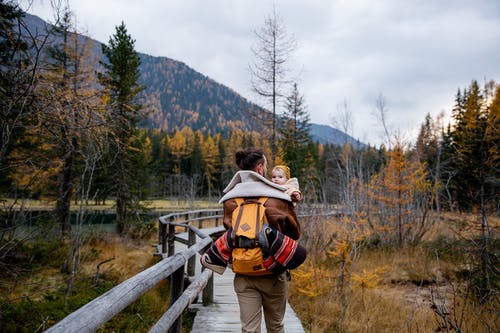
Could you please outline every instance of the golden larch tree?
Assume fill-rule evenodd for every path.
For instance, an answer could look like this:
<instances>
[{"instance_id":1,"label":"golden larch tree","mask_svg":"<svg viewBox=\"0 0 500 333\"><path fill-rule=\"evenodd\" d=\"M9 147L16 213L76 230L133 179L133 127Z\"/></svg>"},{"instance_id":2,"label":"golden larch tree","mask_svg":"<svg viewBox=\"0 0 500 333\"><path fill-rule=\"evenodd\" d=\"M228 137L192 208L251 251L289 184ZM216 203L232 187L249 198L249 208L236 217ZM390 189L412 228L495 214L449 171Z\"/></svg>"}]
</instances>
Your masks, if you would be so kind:
<instances>
[{"instance_id":1,"label":"golden larch tree","mask_svg":"<svg viewBox=\"0 0 500 333\"><path fill-rule=\"evenodd\" d=\"M396 240L399 246L408 241L413 242L418 241L428 229L431 188L424 166L420 161L410 160L406 154L403 146L400 142L396 142L395 147L387 153L388 157L388 162L381 172L372 178L369 194L374 203L370 212L370 221L375 233L383 240Z\"/></svg>"}]
</instances>

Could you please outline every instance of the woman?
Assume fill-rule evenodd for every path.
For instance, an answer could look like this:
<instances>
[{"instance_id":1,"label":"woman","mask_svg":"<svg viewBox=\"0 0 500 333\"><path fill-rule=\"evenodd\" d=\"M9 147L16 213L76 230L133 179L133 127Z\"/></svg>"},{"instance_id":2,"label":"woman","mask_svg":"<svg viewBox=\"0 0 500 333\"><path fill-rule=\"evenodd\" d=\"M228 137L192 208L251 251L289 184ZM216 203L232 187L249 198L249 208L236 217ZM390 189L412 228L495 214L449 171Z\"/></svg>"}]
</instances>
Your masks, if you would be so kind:
<instances>
[{"instance_id":1,"label":"woman","mask_svg":"<svg viewBox=\"0 0 500 333\"><path fill-rule=\"evenodd\" d=\"M223 222L227 229L231 226L232 214L237 205L235 198L263 197L269 197L264 205L267 223L280 232L295 240L300 237L300 225L296 215L295 210L289 195L284 193L285 187L275 184L265 178L267 174L267 160L262 150L257 148L249 148L236 152L235 157L236 163L240 169L234 176L224 191L224 195L219 202L223 204L224 212ZM263 309L267 332L284 332L284 317L287 299L288 285L288 279L286 273L276 275L249 276L240 274L235 274L234 288L237 295L240 308L240 318L242 326L242 332L260 332L262 311Z\"/></svg>"}]
</instances>

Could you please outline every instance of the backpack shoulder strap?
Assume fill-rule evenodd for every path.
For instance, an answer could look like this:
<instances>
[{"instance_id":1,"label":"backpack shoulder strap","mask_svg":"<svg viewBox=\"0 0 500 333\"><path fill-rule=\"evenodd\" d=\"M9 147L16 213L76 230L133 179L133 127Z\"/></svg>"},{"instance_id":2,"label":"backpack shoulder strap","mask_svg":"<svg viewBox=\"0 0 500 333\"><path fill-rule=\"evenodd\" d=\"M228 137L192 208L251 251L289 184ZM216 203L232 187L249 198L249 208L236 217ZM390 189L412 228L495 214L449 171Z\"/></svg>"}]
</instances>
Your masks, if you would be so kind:
<instances>
[{"instance_id":1,"label":"backpack shoulder strap","mask_svg":"<svg viewBox=\"0 0 500 333\"><path fill-rule=\"evenodd\" d=\"M265 209L264 205L267 201L268 197L260 197L258 200L257 214L256 221L255 235L255 239L258 239L259 235L260 232L263 226L265 220L267 224L266 214L265 216Z\"/></svg>"},{"instance_id":2,"label":"backpack shoulder strap","mask_svg":"<svg viewBox=\"0 0 500 333\"><path fill-rule=\"evenodd\" d=\"M260 197L258 200L258 202L262 205L263 205L267 202L268 198L269 197Z\"/></svg>"}]
</instances>

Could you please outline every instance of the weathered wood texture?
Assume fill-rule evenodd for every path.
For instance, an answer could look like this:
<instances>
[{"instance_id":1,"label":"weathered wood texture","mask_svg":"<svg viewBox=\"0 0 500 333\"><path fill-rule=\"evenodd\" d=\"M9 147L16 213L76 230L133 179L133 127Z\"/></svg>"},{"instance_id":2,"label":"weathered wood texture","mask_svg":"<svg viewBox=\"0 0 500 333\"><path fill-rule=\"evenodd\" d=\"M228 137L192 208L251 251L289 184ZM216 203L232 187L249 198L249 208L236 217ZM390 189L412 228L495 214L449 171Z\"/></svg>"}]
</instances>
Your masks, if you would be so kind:
<instances>
[{"instance_id":1,"label":"weathered wood texture","mask_svg":"<svg viewBox=\"0 0 500 333\"><path fill-rule=\"evenodd\" d=\"M161 281L172 275L182 277L185 266L189 262L187 275L191 277L196 274L196 278L182 294L182 283L179 283L180 290L173 285L175 293L171 295L172 303L168 310L150 332L166 332L168 328L180 332L179 322L181 313L191 304L205 286L211 283L213 276L211 271L200 272L199 257L198 253L202 252L212 243L212 239L207 235L219 235L225 230L218 222L221 217L221 210L201 210L199 211L171 214L160 218L159 243L156 247L163 259L157 264L125 281L72 313L46 331L51 333L56 332L70 333L75 332L94 332L101 326ZM232 284L233 276L232 272L228 271L222 276L217 275L215 291L210 284L207 291L203 293L203 304L210 304L212 299L211 295L215 293L215 304L207 306L198 305L199 310L193 331L198 327L199 332L238 332L242 330L239 321L239 310ZM286 332L304 332L300 323L292 309L287 305L285 320ZM201 229L203 220L215 220L216 227L198 230L188 222L196 221ZM180 234L175 234L175 227L181 225L185 227L190 231ZM179 223L179 219L183 219L183 223Z\"/></svg>"},{"instance_id":2,"label":"weathered wood texture","mask_svg":"<svg viewBox=\"0 0 500 333\"><path fill-rule=\"evenodd\" d=\"M239 315L239 307L236 295L233 286L234 273L229 269L222 275L214 274L214 304L207 306L203 306L200 304L194 304L190 306L197 311L191 333L199 333L236 332L241 332L241 327ZM302 324L289 304L287 304L285 316L285 332L290 333L305 333ZM262 331L266 332L264 320L262 323Z\"/></svg>"},{"instance_id":3,"label":"weathered wood texture","mask_svg":"<svg viewBox=\"0 0 500 333\"><path fill-rule=\"evenodd\" d=\"M206 269L196 280L189 285L184 292L177 300L151 329L149 333L162 333L166 332L170 327L171 323L175 321L190 304L192 303L207 284L207 282L210 278L212 276L212 272Z\"/></svg>"},{"instance_id":4,"label":"weathered wood texture","mask_svg":"<svg viewBox=\"0 0 500 333\"><path fill-rule=\"evenodd\" d=\"M183 267L189 258L196 255L199 251L210 245L212 241L210 237L202 239L193 246L170 257L164 259L157 264L136 275L120 284L69 315L46 331L51 333L54 332L94 332L103 324L109 320L142 295L161 281L169 276L181 267Z\"/></svg>"}]
</instances>

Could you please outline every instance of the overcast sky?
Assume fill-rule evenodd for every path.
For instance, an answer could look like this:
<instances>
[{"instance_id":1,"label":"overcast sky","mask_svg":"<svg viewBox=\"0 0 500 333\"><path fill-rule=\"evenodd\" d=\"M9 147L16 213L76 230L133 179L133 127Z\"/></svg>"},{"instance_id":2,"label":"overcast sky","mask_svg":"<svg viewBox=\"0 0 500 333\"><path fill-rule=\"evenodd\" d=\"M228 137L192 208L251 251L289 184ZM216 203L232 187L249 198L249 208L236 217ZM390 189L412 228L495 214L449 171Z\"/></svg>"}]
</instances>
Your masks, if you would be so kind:
<instances>
[{"instance_id":1,"label":"overcast sky","mask_svg":"<svg viewBox=\"0 0 500 333\"><path fill-rule=\"evenodd\" d=\"M457 89L467 88L473 79L478 80L482 86L486 79L500 82L500 1L494 0L209 0L69 0L70 7L75 15L78 28L90 37L106 43L122 20L136 42L136 51L156 56L164 56L183 62L194 69L231 88L250 100L262 104L251 90L248 65L255 60L250 48L257 43L254 32L263 26L265 18L272 14L274 4L289 34L294 36L299 46L290 58L291 77L298 79L299 90L304 96L312 122L331 125L343 129L339 124L346 109L352 114L349 134L363 141L378 145L384 141L382 126L377 116L377 100L382 95L386 112L386 123L392 133L400 132L403 138L412 142L427 113L435 117L442 111L449 117ZM36 0L29 12L49 21L53 20L48 0Z\"/></svg>"}]
</instances>

